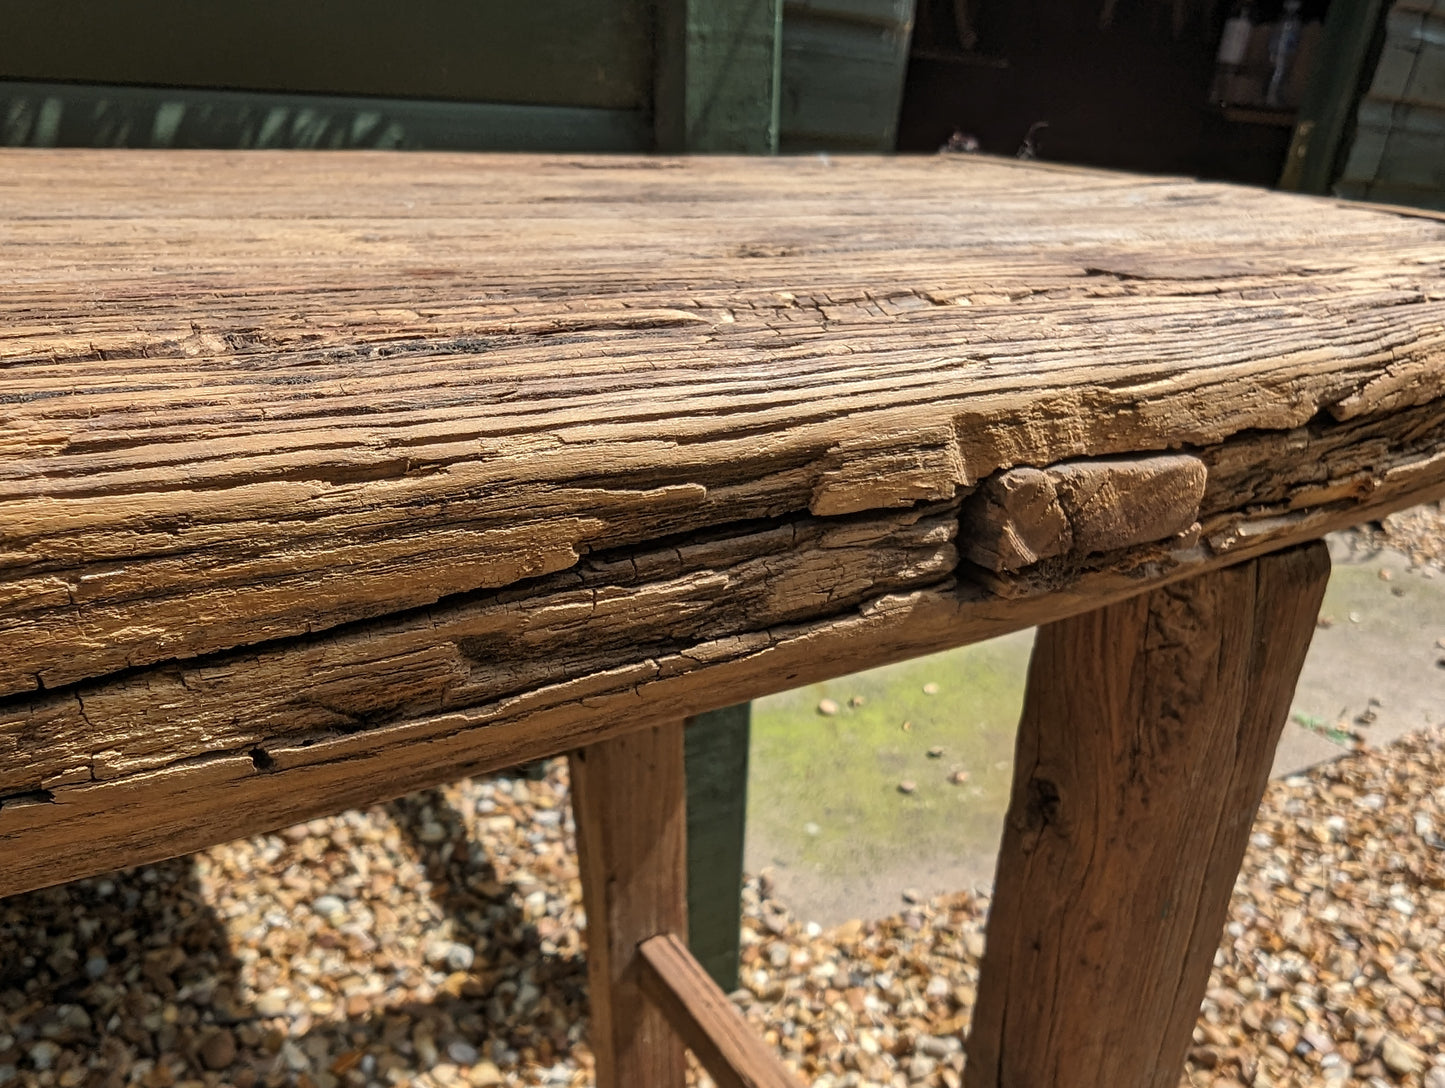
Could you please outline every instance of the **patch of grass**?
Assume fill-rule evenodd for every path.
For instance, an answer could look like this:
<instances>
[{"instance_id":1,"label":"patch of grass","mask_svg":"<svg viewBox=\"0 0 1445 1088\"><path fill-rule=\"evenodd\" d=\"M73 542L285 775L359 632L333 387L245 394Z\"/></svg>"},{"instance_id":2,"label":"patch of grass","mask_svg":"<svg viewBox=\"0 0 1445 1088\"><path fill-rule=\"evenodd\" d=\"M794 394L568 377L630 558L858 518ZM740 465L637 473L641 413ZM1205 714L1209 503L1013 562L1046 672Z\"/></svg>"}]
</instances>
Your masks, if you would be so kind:
<instances>
[{"instance_id":1,"label":"patch of grass","mask_svg":"<svg viewBox=\"0 0 1445 1088\"><path fill-rule=\"evenodd\" d=\"M991 853L1010 786L1010 764L1032 633L1023 633L794 690L754 702L748 821L788 864L809 865L842 876L867 872L916 851L919 841L946 842L960 855ZM839 705L836 716L820 715L817 705L826 698ZM956 770L968 773L962 785L949 782ZM911 795L898 792L904 780L916 784ZM934 746L944 750L938 759L927 755ZM936 685L936 694L925 694L925 685Z\"/></svg>"}]
</instances>

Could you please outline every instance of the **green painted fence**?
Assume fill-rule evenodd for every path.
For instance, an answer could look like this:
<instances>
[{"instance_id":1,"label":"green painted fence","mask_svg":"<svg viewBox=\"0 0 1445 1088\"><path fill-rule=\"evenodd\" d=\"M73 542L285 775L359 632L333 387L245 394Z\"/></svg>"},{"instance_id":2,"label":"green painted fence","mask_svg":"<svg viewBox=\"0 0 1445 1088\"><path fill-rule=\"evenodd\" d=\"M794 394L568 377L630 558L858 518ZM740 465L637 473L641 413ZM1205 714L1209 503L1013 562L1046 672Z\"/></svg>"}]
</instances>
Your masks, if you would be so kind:
<instances>
[{"instance_id":1,"label":"green painted fence","mask_svg":"<svg viewBox=\"0 0 1445 1088\"><path fill-rule=\"evenodd\" d=\"M1383 47L1366 95L1360 103L1350 152L1335 188L1340 196L1445 209L1445 0L1397 0L1387 15Z\"/></svg>"}]
</instances>

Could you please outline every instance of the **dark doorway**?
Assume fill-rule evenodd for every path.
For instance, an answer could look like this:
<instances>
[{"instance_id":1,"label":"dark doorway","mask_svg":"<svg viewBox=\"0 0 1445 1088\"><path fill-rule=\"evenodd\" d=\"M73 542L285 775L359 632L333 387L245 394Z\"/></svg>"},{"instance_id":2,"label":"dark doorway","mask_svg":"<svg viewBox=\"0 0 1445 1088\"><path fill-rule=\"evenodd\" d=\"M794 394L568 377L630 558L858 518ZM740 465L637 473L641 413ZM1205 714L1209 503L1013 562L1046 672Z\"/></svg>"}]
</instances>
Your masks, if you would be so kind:
<instances>
[{"instance_id":1,"label":"dark doorway","mask_svg":"<svg viewBox=\"0 0 1445 1088\"><path fill-rule=\"evenodd\" d=\"M1015 155L1032 129L1032 149L1043 159L1149 172L1175 173L1260 184L1276 183L1290 142L1295 113L1326 8L1326 0L1307 0L1299 8L1300 33L1287 93L1268 107L1263 100L1270 73L1270 41L1284 16L1282 0L1247 5L1193 0L1100 0L1084 4L1058 0L920 0L900 126L899 150L936 151L956 131L975 139L983 152ZM1253 26L1244 89L1229 105L1218 101L1216 59L1226 20L1244 15Z\"/></svg>"}]
</instances>

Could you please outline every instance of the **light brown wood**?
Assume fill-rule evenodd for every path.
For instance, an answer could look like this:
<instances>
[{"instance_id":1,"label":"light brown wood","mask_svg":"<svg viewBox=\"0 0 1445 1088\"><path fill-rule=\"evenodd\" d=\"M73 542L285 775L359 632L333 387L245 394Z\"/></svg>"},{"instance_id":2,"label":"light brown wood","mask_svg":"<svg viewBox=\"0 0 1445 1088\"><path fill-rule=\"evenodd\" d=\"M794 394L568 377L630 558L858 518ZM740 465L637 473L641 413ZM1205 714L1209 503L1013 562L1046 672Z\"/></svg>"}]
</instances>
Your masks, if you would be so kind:
<instances>
[{"instance_id":1,"label":"light brown wood","mask_svg":"<svg viewBox=\"0 0 1445 1088\"><path fill-rule=\"evenodd\" d=\"M1445 494L1445 226L1282 194L977 159L691 160L514 156L1 152L0 157L0 715L0 894L171 855L803 683L1062 617ZM985 562L986 501L1011 474L1036 470L1052 483L1102 473L1110 503L1075 505L1069 532L1024 564ZM1128 465L1177 481L1165 509L1113 500Z\"/></svg>"},{"instance_id":2,"label":"light brown wood","mask_svg":"<svg viewBox=\"0 0 1445 1088\"><path fill-rule=\"evenodd\" d=\"M586 943L591 1012L590 1041L596 1060L596 1088L682 1088L686 1068L683 1048L661 1011L644 997L638 944L661 933L686 933L686 830L683 724L679 722L647 728L576 750L570 757L570 775L587 930Z\"/></svg>"},{"instance_id":3,"label":"light brown wood","mask_svg":"<svg viewBox=\"0 0 1445 1088\"><path fill-rule=\"evenodd\" d=\"M777 1055L764 1044L728 998L675 934L665 934L645 940L638 948L643 989L720 1088L801 1088L802 1081L785 1067Z\"/></svg>"},{"instance_id":4,"label":"light brown wood","mask_svg":"<svg viewBox=\"0 0 1445 1088\"><path fill-rule=\"evenodd\" d=\"M365 644L374 632L357 629L358 646L346 639L320 640L338 656L298 658L307 668L286 668L292 649L281 646L269 688L246 681L249 668L271 661L268 655L232 655L112 681L130 691L138 715L159 730L196 711L184 699L188 687L221 704L209 717L277 717L265 708L303 699L312 689L331 700L350 690L362 706L375 690L341 661L376 662L378 674L413 691L413 701L367 726L270 737L236 750L204 751L152 769L38 790L15 789L0 799L0 829L7 864L0 868L0 894L9 894L119 867L157 860L352 806L383 800L454 777L494 771L637 728L706 711L721 701L747 699L1074 615L1170 582L1303 541L1408 504L1445 497L1427 461L1423 470L1359 471L1360 495L1315 507L1239 521L1217 552L1205 542L1177 550L1147 548L1091 569L1040 574L1032 569L984 584L977 568L931 589L878 595L839 615L693 642L527 691L440 709L452 681L449 670L428 668L429 654L388 656ZM33 737L36 750L54 742L53 731L8 727L5 734ZM88 702L84 690L46 698L74 702L77 712ZM1378 451L1380 443L1363 435L1348 451ZM585 642L587 625L570 631ZM353 702L331 704L348 712Z\"/></svg>"},{"instance_id":5,"label":"light brown wood","mask_svg":"<svg viewBox=\"0 0 1445 1088\"><path fill-rule=\"evenodd\" d=\"M0 693L52 688L137 666L305 634L573 567L582 553L774 514L871 509L949 498L1002 468L1217 444L1247 432L1380 412L1441 397L1445 338L1445 225L1292 195L972 158L783 160L11 151L0 156L1 495L7 532L0 553Z\"/></svg>"},{"instance_id":6,"label":"light brown wood","mask_svg":"<svg viewBox=\"0 0 1445 1088\"><path fill-rule=\"evenodd\" d=\"M1117 458L1061 464L1043 469L1014 468L992 476L968 504L961 532L967 558L994 571L1017 571L1046 558L1069 556L1077 559L1183 535L1195 529L1207 476L1205 464L1197 458L1185 455L1160 455L1127 459Z\"/></svg>"},{"instance_id":7,"label":"light brown wood","mask_svg":"<svg viewBox=\"0 0 1445 1088\"><path fill-rule=\"evenodd\" d=\"M967 1088L1104 1088L1177 1086L1233 887L1329 575L1328 550L1319 542L1200 576L1039 629L1018 739L1013 791L999 861L965 1075Z\"/></svg>"}]
</instances>

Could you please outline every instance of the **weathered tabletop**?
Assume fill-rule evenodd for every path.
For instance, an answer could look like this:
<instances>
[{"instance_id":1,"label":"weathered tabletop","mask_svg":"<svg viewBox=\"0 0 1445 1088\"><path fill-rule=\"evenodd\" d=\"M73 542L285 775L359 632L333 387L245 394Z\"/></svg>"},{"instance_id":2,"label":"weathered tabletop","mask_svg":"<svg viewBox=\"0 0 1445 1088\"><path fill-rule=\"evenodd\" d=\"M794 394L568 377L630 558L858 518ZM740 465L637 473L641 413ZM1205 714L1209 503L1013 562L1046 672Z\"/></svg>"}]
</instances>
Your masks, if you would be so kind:
<instances>
[{"instance_id":1,"label":"weathered tabletop","mask_svg":"<svg viewBox=\"0 0 1445 1088\"><path fill-rule=\"evenodd\" d=\"M0 895L150 858L616 735L646 716L673 718L852 669L1055 619L1445 493L1445 222L1263 191L967 158L778 160L6 151L0 160Z\"/></svg>"}]
</instances>

